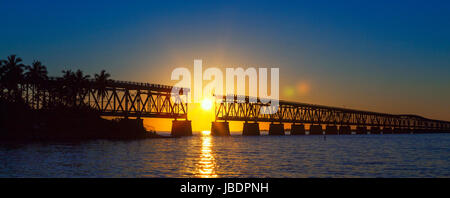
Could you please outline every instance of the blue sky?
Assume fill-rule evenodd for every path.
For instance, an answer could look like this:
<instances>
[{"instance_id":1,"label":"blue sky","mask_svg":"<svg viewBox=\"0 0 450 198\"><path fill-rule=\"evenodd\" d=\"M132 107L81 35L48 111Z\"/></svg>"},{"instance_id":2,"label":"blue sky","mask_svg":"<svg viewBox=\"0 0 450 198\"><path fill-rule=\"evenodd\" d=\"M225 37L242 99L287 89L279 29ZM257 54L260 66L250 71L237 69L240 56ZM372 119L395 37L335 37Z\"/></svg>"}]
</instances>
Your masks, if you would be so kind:
<instances>
[{"instance_id":1,"label":"blue sky","mask_svg":"<svg viewBox=\"0 0 450 198\"><path fill-rule=\"evenodd\" d=\"M49 69L51 75L59 75L62 69L81 69L91 74L106 68L115 79L171 84L170 75L173 68L182 66L191 67L194 58L202 58L206 67L280 67L282 99L394 113L413 113L432 118L450 120L450 18L450 1L341 1L203 1L62 1L10 1L0 0L0 58L14 53L22 57L26 63L31 63L33 59L41 60ZM299 85L307 85L307 91L298 90ZM283 90L295 90L289 94Z\"/></svg>"}]
</instances>

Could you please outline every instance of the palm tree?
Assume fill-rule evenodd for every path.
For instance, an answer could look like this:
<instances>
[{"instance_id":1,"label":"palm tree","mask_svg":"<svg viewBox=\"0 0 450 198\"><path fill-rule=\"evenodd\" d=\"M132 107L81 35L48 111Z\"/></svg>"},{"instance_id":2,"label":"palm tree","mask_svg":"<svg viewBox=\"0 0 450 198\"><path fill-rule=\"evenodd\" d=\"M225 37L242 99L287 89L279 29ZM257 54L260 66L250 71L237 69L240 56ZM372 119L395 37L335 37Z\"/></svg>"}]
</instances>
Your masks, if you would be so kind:
<instances>
[{"instance_id":1,"label":"palm tree","mask_svg":"<svg viewBox=\"0 0 450 198\"><path fill-rule=\"evenodd\" d=\"M33 91L37 108L39 108L40 92L44 87L45 82L48 80L48 72L45 65L44 65L39 61L34 61L31 66L26 66L27 71L28 70L25 74L25 78L33 87ZM27 101L28 99L28 92L27 94Z\"/></svg>"},{"instance_id":2,"label":"palm tree","mask_svg":"<svg viewBox=\"0 0 450 198\"><path fill-rule=\"evenodd\" d=\"M67 105L71 105L75 102L74 98L76 97L75 88L74 83L75 85L75 74L73 71L69 70L62 70L63 76L61 80L62 85L60 90L59 91L60 98L63 100L61 101Z\"/></svg>"},{"instance_id":3,"label":"palm tree","mask_svg":"<svg viewBox=\"0 0 450 198\"><path fill-rule=\"evenodd\" d=\"M44 65L39 61L34 61L31 66L27 66L26 69L28 70L25 74L25 78L31 82L37 84L41 83L46 80L48 79L48 72L46 66Z\"/></svg>"},{"instance_id":4,"label":"palm tree","mask_svg":"<svg viewBox=\"0 0 450 198\"><path fill-rule=\"evenodd\" d=\"M107 86L107 84L111 75L104 70L103 70L99 73L101 74L95 74L95 84L97 91L98 97L101 98L101 108L103 108L103 97L106 96L107 92L106 88Z\"/></svg>"},{"instance_id":5,"label":"palm tree","mask_svg":"<svg viewBox=\"0 0 450 198\"><path fill-rule=\"evenodd\" d=\"M89 83L90 75L84 75L83 72L84 71L78 70L74 73L74 78L75 94L78 95L79 101L81 105L83 102L84 96L88 93L89 89Z\"/></svg>"},{"instance_id":6,"label":"palm tree","mask_svg":"<svg viewBox=\"0 0 450 198\"><path fill-rule=\"evenodd\" d=\"M16 100L20 100L21 99L19 89L19 83L23 82L24 77L23 73L23 69L25 65L21 63L22 59L18 57L15 56L17 55L11 55L7 57L7 60L3 60L4 66L4 71L2 79L5 87L8 91L9 97L13 96L15 101Z\"/></svg>"}]
</instances>

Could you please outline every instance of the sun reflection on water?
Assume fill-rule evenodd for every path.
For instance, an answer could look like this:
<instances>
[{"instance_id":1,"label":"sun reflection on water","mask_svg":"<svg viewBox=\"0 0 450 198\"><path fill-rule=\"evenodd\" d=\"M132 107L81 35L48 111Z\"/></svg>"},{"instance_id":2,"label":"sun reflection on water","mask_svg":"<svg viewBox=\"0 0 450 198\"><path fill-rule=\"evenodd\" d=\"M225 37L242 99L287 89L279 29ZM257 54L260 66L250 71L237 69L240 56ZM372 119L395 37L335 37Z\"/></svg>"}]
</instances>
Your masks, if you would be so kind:
<instances>
[{"instance_id":1,"label":"sun reflection on water","mask_svg":"<svg viewBox=\"0 0 450 198\"><path fill-rule=\"evenodd\" d=\"M215 161L214 156L212 152L212 138L210 135L210 131L202 131L202 135L201 138L202 144L201 148L200 157L197 165L196 165L198 170L197 175L199 177L206 178L217 177L216 173L215 172Z\"/></svg>"}]
</instances>

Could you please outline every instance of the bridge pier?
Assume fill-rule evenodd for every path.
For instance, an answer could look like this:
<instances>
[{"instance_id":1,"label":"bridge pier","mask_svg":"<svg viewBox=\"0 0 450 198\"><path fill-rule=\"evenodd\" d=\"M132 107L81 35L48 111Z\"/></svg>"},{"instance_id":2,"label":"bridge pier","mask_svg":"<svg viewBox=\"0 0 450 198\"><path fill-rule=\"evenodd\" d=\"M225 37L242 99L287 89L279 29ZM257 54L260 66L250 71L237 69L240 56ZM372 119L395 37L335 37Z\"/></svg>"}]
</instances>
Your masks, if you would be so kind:
<instances>
[{"instance_id":1,"label":"bridge pier","mask_svg":"<svg viewBox=\"0 0 450 198\"><path fill-rule=\"evenodd\" d=\"M321 125L310 125L309 135L323 135L323 129Z\"/></svg>"},{"instance_id":2,"label":"bridge pier","mask_svg":"<svg viewBox=\"0 0 450 198\"><path fill-rule=\"evenodd\" d=\"M403 128L402 130L403 134L412 134L413 132L413 130L412 129L408 127L409 128Z\"/></svg>"},{"instance_id":3,"label":"bridge pier","mask_svg":"<svg viewBox=\"0 0 450 198\"><path fill-rule=\"evenodd\" d=\"M339 129L339 134L342 135L351 135L351 128L352 127L348 126L343 125L345 126L340 126Z\"/></svg>"},{"instance_id":4,"label":"bridge pier","mask_svg":"<svg viewBox=\"0 0 450 198\"><path fill-rule=\"evenodd\" d=\"M413 129L413 133L418 134L426 133L426 130L420 127L419 128L415 128Z\"/></svg>"},{"instance_id":5,"label":"bridge pier","mask_svg":"<svg viewBox=\"0 0 450 198\"><path fill-rule=\"evenodd\" d=\"M393 133L396 134L406 134L407 133L407 129L400 128L396 127L396 129L395 127Z\"/></svg>"},{"instance_id":6,"label":"bridge pier","mask_svg":"<svg viewBox=\"0 0 450 198\"><path fill-rule=\"evenodd\" d=\"M291 125L290 135L304 135L306 134L305 127L303 124L298 125L294 124Z\"/></svg>"},{"instance_id":7,"label":"bridge pier","mask_svg":"<svg viewBox=\"0 0 450 198\"><path fill-rule=\"evenodd\" d=\"M269 129L269 135L285 135L284 124L280 123L280 124L271 123Z\"/></svg>"},{"instance_id":8,"label":"bridge pier","mask_svg":"<svg viewBox=\"0 0 450 198\"><path fill-rule=\"evenodd\" d=\"M396 127L393 129L393 134L400 134L401 129Z\"/></svg>"},{"instance_id":9,"label":"bridge pier","mask_svg":"<svg viewBox=\"0 0 450 198\"><path fill-rule=\"evenodd\" d=\"M251 123L245 122L243 126L243 135L246 136L256 136L260 135L259 123Z\"/></svg>"},{"instance_id":10,"label":"bridge pier","mask_svg":"<svg viewBox=\"0 0 450 198\"><path fill-rule=\"evenodd\" d=\"M175 137L188 136L192 136L192 130L191 121L189 120L173 120L172 122L172 126L171 135Z\"/></svg>"},{"instance_id":11,"label":"bridge pier","mask_svg":"<svg viewBox=\"0 0 450 198\"><path fill-rule=\"evenodd\" d=\"M367 127L363 126L357 126L356 130L356 134L367 134Z\"/></svg>"},{"instance_id":12,"label":"bridge pier","mask_svg":"<svg viewBox=\"0 0 450 198\"><path fill-rule=\"evenodd\" d=\"M393 134L393 131L391 127L383 127L382 132L384 134Z\"/></svg>"},{"instance_id":13,"label":"bridge pier","mask_svg":"<svg viewBox=\"0 0 450 198\"><path fill-rule=\"evenodd\" d=\"M421 130L425 133L432 133L432 130L429 128L424 128Z\"/></svg>"},{"instance_id":14,"label":"bridge pier","mask_svg":"<svg viewBox=\"0 0 450 198\"><path fill-rule=\"evenodd\" d=\"M330 135L338 135L338 130L337 126L333 125L327 125L325 130L325 134Z\"/></svg>"},{"instance_id":15,"label":"bridge pier","mask_svg":"<svg viewBox=\"0 0 450 198\"><path fill-rule=\"evenodd\" d=\"M212 122L211 129L211 135L216 136L230 136L229 122L225 121L226 122Z\"/></svg>"},{"instance_id":16,"label":"bridge pier","mask_svg":"<svg viewBox=\"0 0 450 198\"><path fill-rule=\"evenodd\" d=\"M370 129L370 134L381 134L381 130L380 127L375 127L373 125Z\"/></svg>"}]
</instances>

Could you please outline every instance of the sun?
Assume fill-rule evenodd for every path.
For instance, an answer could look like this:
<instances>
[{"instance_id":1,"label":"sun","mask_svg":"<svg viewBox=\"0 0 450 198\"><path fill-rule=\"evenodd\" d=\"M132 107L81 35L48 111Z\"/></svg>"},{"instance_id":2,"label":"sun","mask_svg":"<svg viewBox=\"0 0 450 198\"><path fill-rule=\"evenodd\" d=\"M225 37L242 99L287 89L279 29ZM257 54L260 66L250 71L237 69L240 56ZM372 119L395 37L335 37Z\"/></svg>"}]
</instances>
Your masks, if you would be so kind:
<instances>
[{"instance_id":1,"label":"sun","mask_svg":"<svg viewBox=\"0 0 450 198\"><path fill-rule=\"evenodd\" d=\"M210 110L212 108L213 102L210 98L204 98L201 103L201 106L203 110Z\"/></svg>"}]
</instances>

